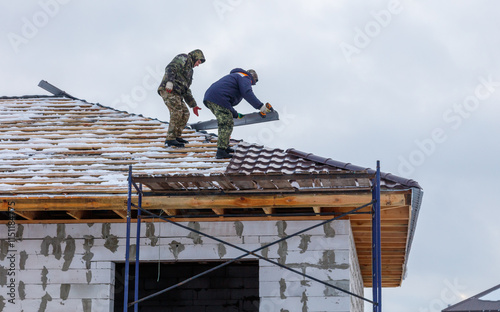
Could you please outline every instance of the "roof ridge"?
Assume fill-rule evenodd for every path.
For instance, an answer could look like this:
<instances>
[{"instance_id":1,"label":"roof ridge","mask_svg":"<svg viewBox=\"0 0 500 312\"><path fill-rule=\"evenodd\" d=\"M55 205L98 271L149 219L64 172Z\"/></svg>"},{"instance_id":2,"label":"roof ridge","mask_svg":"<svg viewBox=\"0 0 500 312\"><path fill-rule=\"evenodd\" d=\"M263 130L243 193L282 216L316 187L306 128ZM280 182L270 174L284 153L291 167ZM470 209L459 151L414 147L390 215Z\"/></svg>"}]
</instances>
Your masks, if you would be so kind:
<instances>
[{"instance_id":1,"label":"roof ridge","mask_svg":"<svg viewBox=\"0 0 500 312\"><path fill-rule=\"evenodd\" d=\"M145 116L141 114L133 113L127 111L121 110L108 106L98 103L90 102L84 99L73 97L68 97L57 95L25 95L23 96L4 96L0 97L0 100L19 99L32 99L30 98L36 99L43 98L56 99L61 98L59 99L64 99L76 101L80 101L88 104L95 105L103 108L110 109L117 112L124 113L129 115L148 119L152 121L156 121L164 124L168 124L168 122L156 118Z\"/></svg>"},{"instance_id":2,"label":"roof ridge","mask_svg":"<svg viewBox=\"0 0 500 312\"><path fill-rule=\"evenodd\" d=\"M0 96L0 99L22 99L39 98L59 98L62 96L48 95L25 95L21 96Z\"/></svg>"}]
</instances>

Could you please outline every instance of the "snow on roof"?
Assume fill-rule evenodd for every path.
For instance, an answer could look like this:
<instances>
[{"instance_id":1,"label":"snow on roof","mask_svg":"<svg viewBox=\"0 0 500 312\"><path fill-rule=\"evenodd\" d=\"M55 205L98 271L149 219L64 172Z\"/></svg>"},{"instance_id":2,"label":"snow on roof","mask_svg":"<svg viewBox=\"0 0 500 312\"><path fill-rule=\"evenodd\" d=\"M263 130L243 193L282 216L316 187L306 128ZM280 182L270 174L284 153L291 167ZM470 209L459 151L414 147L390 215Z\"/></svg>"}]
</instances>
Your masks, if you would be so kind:
<instances>
[{"instance_id":1,"label":"snow on roof","mask_svg":"<svg viewBox=\"0 0 500 312\"><path fill-rule=\"evenodd\" d=\"M291 149L285 151L239 141L233 160L215 159L216 147L216 136L184 128L183 137L191 143L184 148L165 148L164 143L168 123L77 99L54 97L26 96L27 97L0 97L0 195L52 194L56 195L77 194L127 194L127 180L129 166L133 166L134 176L153 176L192 175L194 180L199 175L238 174L282 174L346 172L375 172L368 168L359 167ZM401 178L388 174L383 174L382 185L389 188L421 188L415 181Z\"/></svg>"},{"instance_id":2,"label":"snow on roof","mask_svg":"<svg viewBox=\"0 0 500 312\"><path fill-rule=\"evenodd\" d=\"M20 97L18 98L0 98L0 194L42 194L101 193L114 194L127 192L127 179L129 165L133 166L134 173L159 175L181 173L186 174L193 173L206 175L224 172L229 161L215 159L216 145L216 136L187 129L183 133L183 137L191 142L184 148L164 148L164 142L168 124L160 121L79 100L56 97Z\"/></svg>"}]
</instances>

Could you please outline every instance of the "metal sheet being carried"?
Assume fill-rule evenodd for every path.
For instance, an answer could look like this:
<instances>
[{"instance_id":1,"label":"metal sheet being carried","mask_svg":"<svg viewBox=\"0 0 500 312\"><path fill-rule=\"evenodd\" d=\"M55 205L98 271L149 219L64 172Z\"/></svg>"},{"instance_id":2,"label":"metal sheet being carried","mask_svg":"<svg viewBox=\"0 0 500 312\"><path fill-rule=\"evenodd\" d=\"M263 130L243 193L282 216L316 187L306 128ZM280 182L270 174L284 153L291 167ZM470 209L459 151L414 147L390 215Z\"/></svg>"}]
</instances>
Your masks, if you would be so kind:
<instances>
[{"instance_id":1,"label":"metal sheet being carried","mask_svg":"<svg viewBox=\"0 0 500 312\"><path fill-rule=\"evenodd\" d=\"M277 111L273 111L267 114L263 118L259 112L252 113L245 115L242 119L234 118L234 126L239 126L259 123L272 121L279 120L279 115ZM189 125L195 130L200 130L215 129L219 126L216 119L211 119L213 120L204 121L196 123Z\"/></svg>"}]
</instances>

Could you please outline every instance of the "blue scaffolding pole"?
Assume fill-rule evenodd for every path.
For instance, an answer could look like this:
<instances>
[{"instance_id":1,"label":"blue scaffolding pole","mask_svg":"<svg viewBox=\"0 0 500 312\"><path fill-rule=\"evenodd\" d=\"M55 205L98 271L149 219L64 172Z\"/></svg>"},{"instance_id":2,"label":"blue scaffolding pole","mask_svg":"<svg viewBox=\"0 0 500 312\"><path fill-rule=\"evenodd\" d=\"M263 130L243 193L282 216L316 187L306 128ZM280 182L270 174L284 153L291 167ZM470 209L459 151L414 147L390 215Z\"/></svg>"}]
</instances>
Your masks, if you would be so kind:
<instances>
[{"instance_id":1,"label":"blue scaffolding pole","mask_svg":"<svg viewBox=\"0 0 500 312\"><path fill-rule=\"evenodd\" d=\"M373 182L372 197L373 204L372 209L372 288L373 296L372 300L374 301L373 308L373 312L382 312L382 292L381 253L381 219L380 212L381 214L380 195L380 161L377 161L377 165L376 174Z\"/></svg>"},{"instance_id":2,"label":"blue scaffolding pole","mask_svg":"<svg viewBox=\"0 0 500 312\"><path fill-rule=\"evenodd\" d=\"M131 212L132 206L137 207L137 215L136 246L135 262L134 297L134 301L138 301L139 297L139 273L140 251L140 242L141 220L142 195L142 185L137 186L132 180L132 166L129 166L128 185L127 215L126 238L125 272L124 275L124 312L128 311L129 278L130 254ZM132 185L138 193L138 204L137 206L132 203ZM138 304L134 304L134 312L138 312L139 310Z\"/></svg>"},{"instance_id":3,"label":"blue scaffolding pole","mask_svg":"<svg viewBox=\"0 0 500 312\"><path fill-rule=\"evenodd\" d=\"M141 220L141 209L137 209L137 220L136 243L136 247L135 270L135 280L134 297L134 301L137 301L139 298L139 272L140 250L140 242ZM139 193L138 198L138 207L141 208L142 206L142 185L139 185L138 192ZM138 312L139 306L140 305L136 304L134 306L134 312Z\"/></svg>"},{"instance_id":4,"label":"blue scaffolding pole","mask_svg":"<svg viewBox=\"0 0 500 312\"><path fill-rule=\"evenodd\" d=\"M129 281L129 267L130 245L130 236L131 216L132 194L132 166L129 167L128 182L128 189L127 212L126 235L126 247L125 262L124 285L124 297L123 301L124 307L124 312L127 312L128 306Z\"/></svg>"}]
</instances>

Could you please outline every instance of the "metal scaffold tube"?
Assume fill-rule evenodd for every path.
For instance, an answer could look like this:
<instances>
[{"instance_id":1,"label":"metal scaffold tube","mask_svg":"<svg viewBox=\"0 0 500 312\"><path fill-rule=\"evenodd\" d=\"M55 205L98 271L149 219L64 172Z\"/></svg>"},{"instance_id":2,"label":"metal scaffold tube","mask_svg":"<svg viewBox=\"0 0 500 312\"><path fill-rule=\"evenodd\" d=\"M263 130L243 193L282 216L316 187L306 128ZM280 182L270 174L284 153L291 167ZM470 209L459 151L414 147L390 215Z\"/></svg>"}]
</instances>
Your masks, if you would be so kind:
<instances>
[{"instance_id":1,"label":"metal scaffold tube","mask_svg":"<svg viewBox=\"0 0 500 312\"><path fill-rule=\"evenodd\" d=\"M132 166L129 166L128 183L128 189L127 212L126 235L126 241L125 262L124 285L124 312L127 312L128 308L128 301L129 279L129 267L130 245L130 229L131 217L132 195Z\"/></svg>"},{"instance_id":2,"label":"metal scaffold tube","mask_svg":"<svg viewBox=\"0 0 500 312\"><path fill-rule=\"evenodd\" d=\"M137 301L139 298L139 275L140 253L140 241L141 223L141 219L142 197L142 185L139 185L138 205L137 216L137 222L136 243L136 247L135 270L135 280L134 297L134 301ZM134 311L137 312L139 311L139 307L137 303L134 306Z\"/></svg>"},{"instance_id":3,"label":"metal scaffold tube","mask_svg":"<svg viewBox=\"0 0 500 312\"><path fill-rule=\"evenodd\" d=\"M380 195L380 161L377 161L376 175L373 181L372 196L373 207L372 210L372 290L373 296L372 300L374 301L373 308L373 312L382 312L382 298L381 294L382 290L381 285L382 276L381 269L381 219L380 212L381 214Z\"/></svg>"}]
</instances>

